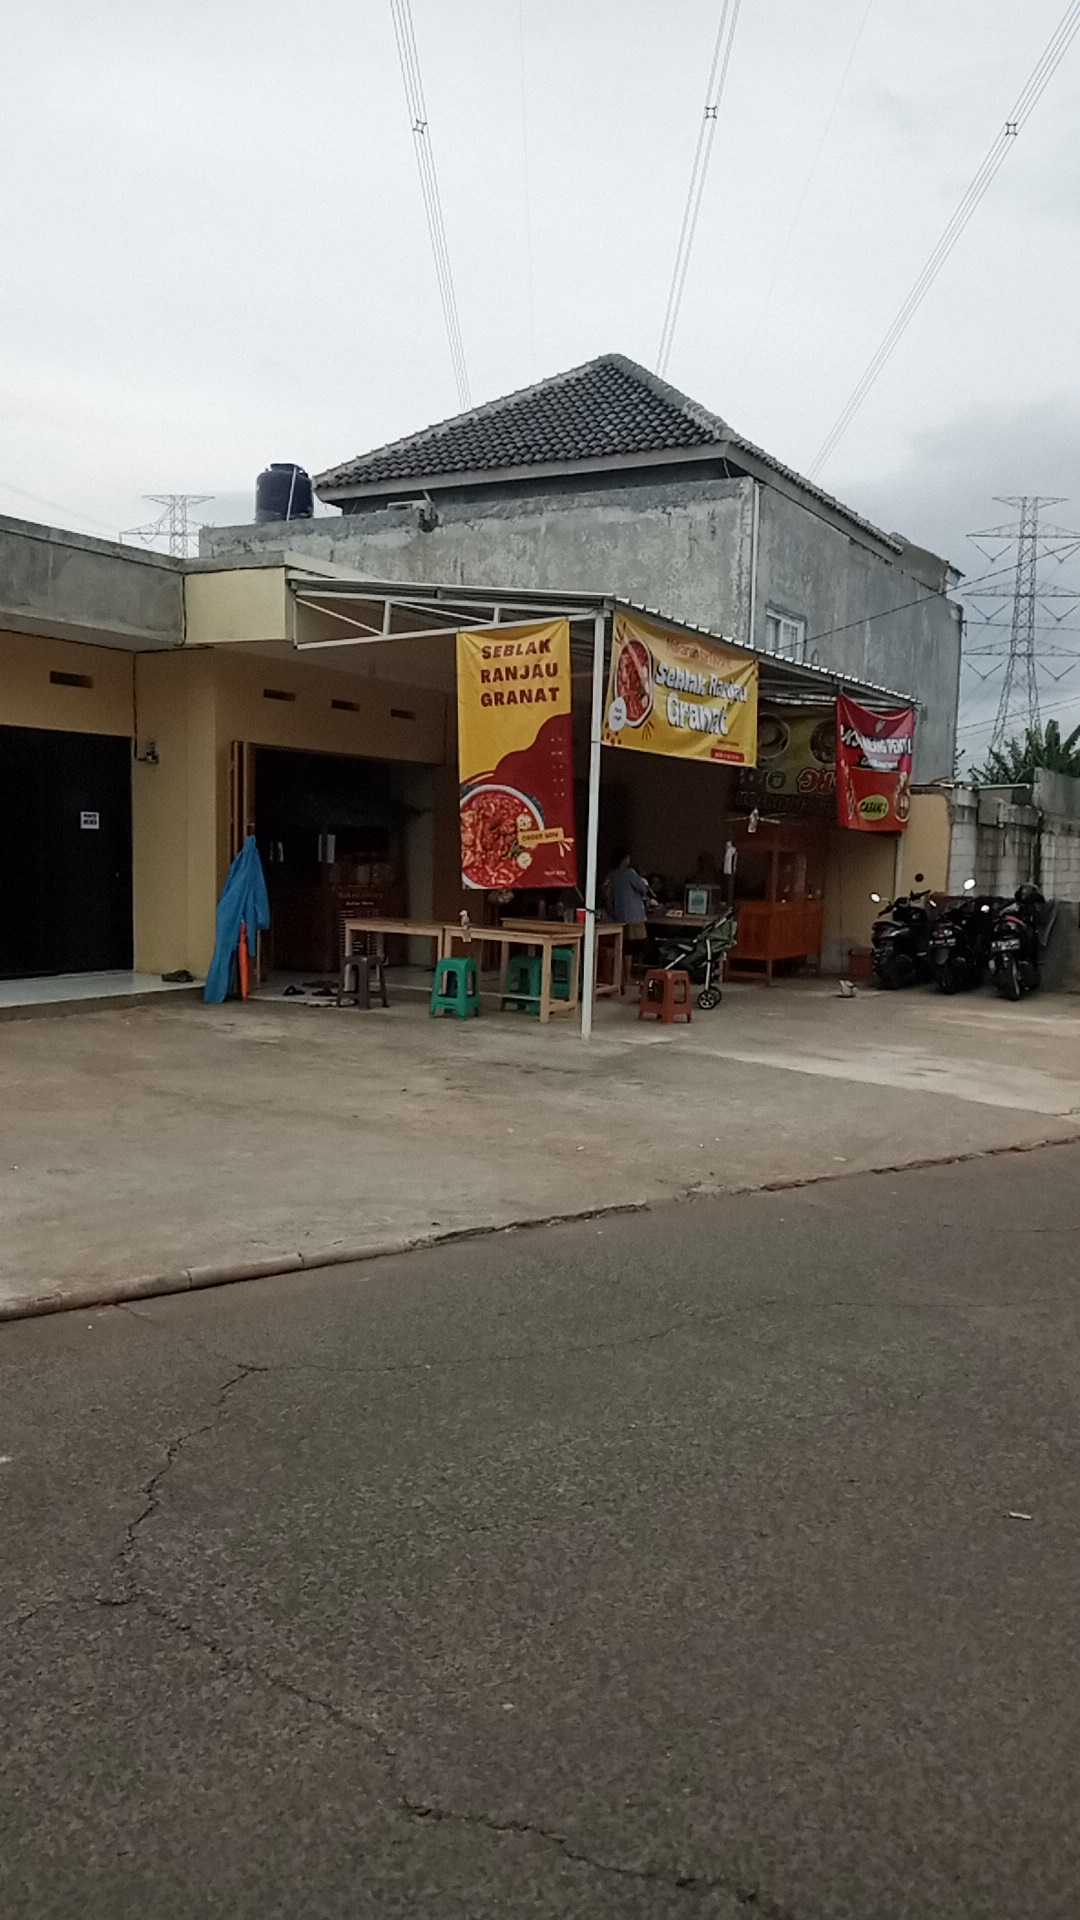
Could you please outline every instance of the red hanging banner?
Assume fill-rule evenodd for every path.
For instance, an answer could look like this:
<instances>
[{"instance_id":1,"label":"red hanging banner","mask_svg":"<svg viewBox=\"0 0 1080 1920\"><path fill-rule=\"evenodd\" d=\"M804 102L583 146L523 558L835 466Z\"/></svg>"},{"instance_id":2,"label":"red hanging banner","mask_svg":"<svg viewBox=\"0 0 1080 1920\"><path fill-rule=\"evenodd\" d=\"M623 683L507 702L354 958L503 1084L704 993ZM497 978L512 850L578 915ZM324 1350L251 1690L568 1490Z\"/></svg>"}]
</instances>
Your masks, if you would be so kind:
<instances>
[{"instance_id":1,"label":"red hanging banner","mask_svg":"<svg viewBox=\"0 0 1080 1920\"><path fill-rule=\"evenodd\" d=\"M837 748L836 787L839 825L860 831L896 833L906 829L910 813L910 787L916 710L913 705L875 713L842 694L837 701Z\"/></svg>"}]
</instances>

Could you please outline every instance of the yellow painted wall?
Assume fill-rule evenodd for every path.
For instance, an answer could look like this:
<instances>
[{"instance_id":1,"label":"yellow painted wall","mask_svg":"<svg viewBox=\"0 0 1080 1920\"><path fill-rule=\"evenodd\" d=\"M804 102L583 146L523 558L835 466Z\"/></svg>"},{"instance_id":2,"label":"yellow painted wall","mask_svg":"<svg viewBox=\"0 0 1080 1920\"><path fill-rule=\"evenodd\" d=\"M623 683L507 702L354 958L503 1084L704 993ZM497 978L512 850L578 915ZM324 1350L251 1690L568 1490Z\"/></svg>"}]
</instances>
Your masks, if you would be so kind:
<instances>
[{"instance_id":1,"label":"yellow painted wall","mask_svg":"<svg viewBox=\"0 0 1080 1920\"><path fill-rule=\"evenodd\" d=\"M830 830L825 884L823 953L826 970L846 972L848 948L869 945L872 924L880 909L868 897L875 890L885 899L892 899L896 840L894 835L862 833L837 827Z\"/></svg>"},{"instance_id":2,"label":"yellow painted wall","mask_svg":"<svg viewBox=\"0 0 1080 1920\"><path fill-rule=\"evenodd\" d=\"M281 640L287 639L287 589L285 568L251 568L187 574L184 581L185 635L187 645L196 646L218 643Z\"/></svg>"},{"instance_id":3,"label":"yellow painted wall","mask_svg":"<svg viewBox=\"0 0 1080 1920\"><path fill-rule=\"evenodd\" d=\"M136 661L140 744L155 740L159 757L158 765L136 764L134 771L134 848L135 960L137 969L155 973L185 966L194 972L204 973L212 953L214 917L218 892L216 827L218 806L215 760L215 655L206 651L140 655Z\"/></svg>"},{"instance_id":4,"label":"yellow painted wall","mask_svg":"<svg viewBox=\"0 0 1080 1920\"><path fill-rule=\"evenodd\" d=\"M232 742L436 765L444 761L447 700L442 693L349 674L330 668L216 650L213 657L216 709L215 761L217 801L212 896L215 900L228 867L230 818L230 765ZM295 695L291 701L266 697L266 690ZM213 920L202 936L212 954ZM191 970L203 971L206 961Z\"/></svg>"},{"instance_id":5,"label":"yellow painted wall","mask_svg":"<svg viewBox=\"0 0 1080 1920\"><path fill-rule=\"evenodd\" d=\"M135 907L137 968L157 972L183 966L202 975L212 958L216 905L230 857L230 766L232 742L438 765L445 758L446 698L440 693L347 675L337 670L214 649L183 649L169 655L142 655L137 664L139 743L157 742L159 764L135 768ZM295 695L291 700L267 699L264 690ZM354 711L331 704L352 703Z\"/></svg>"},{"instance_id":6,"label":"yellow painted wall","mask_svg":"<svg viewBox=\"0 0 1080 1920\"><path fill-rule=\"evenodd\" d=\"M872 924L880 909L868 897L875 890L888 900L912 887L916 873L924 873L926 886L943 891L947 888L951 829L947 796L942 793L913 794L909 826L900 840L898 873L896 836L863 833L837 828L831 831L825 897L825 953L828 966L844 970L849 947L869 945Z\"/></svg>"},{"instance_id":7,"label":"yellow painted wall","mask_svg":"<svg viewBox=\"0 0 1080 1920\"><path fill-rule=\"evenodd\" d=\"M245 740L265 745L434 764L443 762L446 698L442 693L294 661L223 650L214 654L220 740ZM295 696L286 700L266 698L266 690Z\"/></svg>"},{"instance_id":8,"label":"yellow painted wall","mask_svg":"<svg viewBox=\"0 0 1080 1920\"><path fill-rule=\"evenodd\" d=\"M948 794L939 792L913 793L909 824L903 839L901 873L901 890L906 890L913 884L916 873L923 872L927 886L940 891L948 890L951 843L951 824Z\"/></svg>"},{"instance_id":9,"label":"yellow painted wall","mask_svg":"<svg viewBox=\"0 0 1080 1920\"><path fill-rule=\"evenodd\" d=\"M212 955L216 904L229 859L230 751L232 741L441 766L446 758L448 702L444 693L302 663L199 647L139 654L17 633L0 633L0 724L127 736L157 745L158 764L133 764L133 850L135 967L155 973L185 966L202 974ZM265 629L271 600L258 609L259 596L280 585L283 618L284 574L269 571L189 577L187 586L203 587L201 618L214 602L214 619L228 627L230 582L243 581L246 612ZM78 674L91 686L57 686L49 677L54 671ZM284 701L265 698L266 688L295 696Z\"/></svg>"},{"instance_id":10,"label":"yellow painted wall","mask_svg":"<svg viewBox=\"0 0 1080 1920\"><path fill-rule=\"evenodd\" d=\"M122 650L96 647L29 634L0 632L0 725L128 736L132 735L132 655ZM73 687L54 684L49 676L53 671L75 674L92 680L91 687Z\"/></svg>"}]
</instances>

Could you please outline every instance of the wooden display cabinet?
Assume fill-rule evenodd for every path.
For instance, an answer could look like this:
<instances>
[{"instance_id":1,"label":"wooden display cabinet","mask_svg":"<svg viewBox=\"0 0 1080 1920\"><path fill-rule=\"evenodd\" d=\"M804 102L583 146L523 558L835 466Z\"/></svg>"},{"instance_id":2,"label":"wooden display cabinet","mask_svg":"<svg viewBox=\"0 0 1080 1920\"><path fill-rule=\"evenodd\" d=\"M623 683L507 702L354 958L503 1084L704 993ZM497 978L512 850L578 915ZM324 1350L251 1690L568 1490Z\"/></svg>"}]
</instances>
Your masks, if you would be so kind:
<instances>
[{"instance_id":1,"label":"wooden display cabinet","mask_svg":"<svg viewBox=\"0 0 1080 1920\"><path fill-rule=\"evenodd\" d=\"M748 821L737 822L730 833L738 852L735 893L738 915L738 937L729 957L727 973L731 978L759 979L771 985L776 964L803 964L819 969L823 937L823 894L826 857L826 828L816 821L782 820L775 823L762 821L751 834Z\"/></svg>"}]
</instances>

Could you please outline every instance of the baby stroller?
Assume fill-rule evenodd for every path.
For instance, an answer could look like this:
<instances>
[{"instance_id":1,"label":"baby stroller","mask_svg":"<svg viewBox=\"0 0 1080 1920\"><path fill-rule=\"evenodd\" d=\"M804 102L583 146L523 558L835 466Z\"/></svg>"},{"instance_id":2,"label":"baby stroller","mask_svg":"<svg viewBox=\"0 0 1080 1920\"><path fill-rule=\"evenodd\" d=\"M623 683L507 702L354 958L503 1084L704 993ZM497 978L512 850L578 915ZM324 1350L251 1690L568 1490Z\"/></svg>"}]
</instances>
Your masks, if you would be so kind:
<instances>
[{"instance_id":1,"label":"baby stroller","mask_svg":"<svg viewBox=\"0 0 1080 1920\"><path fill-rule=\"evenodd\" d=\"M691 928L662 941L659 946L661 965L665 971L684 970L700 989L697 995L697 1007L705 1012L720 1004L725 957L737 939L737 919L733 910L728 908L723 915L700 927Z\"/></svg>"}]
</instances>

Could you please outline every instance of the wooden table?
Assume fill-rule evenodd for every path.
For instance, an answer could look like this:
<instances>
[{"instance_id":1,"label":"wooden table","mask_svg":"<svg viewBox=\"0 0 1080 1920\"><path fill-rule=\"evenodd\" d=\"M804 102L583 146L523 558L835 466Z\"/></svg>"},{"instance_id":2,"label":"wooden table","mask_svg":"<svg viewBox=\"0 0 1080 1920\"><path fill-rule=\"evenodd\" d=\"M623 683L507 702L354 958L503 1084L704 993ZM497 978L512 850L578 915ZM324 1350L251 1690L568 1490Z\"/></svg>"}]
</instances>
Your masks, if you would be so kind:
<instances>
[{"instance_id":1,"label":"wooden table","mask_svg":"<svg viewBox=\"0 0 1080 1920\"><path fill-rule=\"evenodd\" d=\"M688 929L694 931L710 924L717 916L708 916L654 911L646 915L646 926L658 928L666 932L675 932Z\"/></svg>"},{"instance_id":2,"label":"wooden table","mask_svg":"<svg viewBox=\"0 0 1080 1920\"><path fill-rule=\"evenodd\" d=\"M429 938L435 942L437 959L450 958L456 946L468 952L492 943L500 948L499 997L505 996L510 950L513 946L539 949L542 957L540 995L520 994L514 998L538 1000L540 1021L546 1023L553 1013L572 1014L580 1005L580 967L584 928L580 923L541 922L531 921L499 927L476 925L464 930L456 923L370 917L345 916L342 923L345 957L349 954L354 933L377 937L392 934L413 938ZM569 999L555 1000L552 993L552 954L555 947L570 947L573 956Z\"/></svg>"},{"instance_id":3,"label":"wooden table","mask_svg":"<svg viewBox=\"0 0 1080 1920\"><path fill-rule=\"evenodd\" d=\"M342 919L343 957L347 958L351 951L351 938L354 933L381 936L392 934L413 938L430 938L436 942L436 958L445 957L449 950L445 943L447 928L443 922L416 921L405 918L362 917L346 916Z\"/></svg>"},{"instance_id":4,"label":"wooden table","mask_svg":"<svg viewBox=\"0 0 1080 1920\"><path fill-rule=\"evenodd\" d=\"M623 972L624 923L597 920L595 926L597 947L602 939L610 940L612 947L612 978L610 983L599 981L598 974L594 989L594 997L621 997L623 990L622 976ZM545 919L541 920L507 917L500 922L504 928L526 931L537 928L567 932L567 924ZM584 930L580 923L573 923L583 934Z\"/></svg>"},{"instance_id":5,"label":"wooden table","mask_svg":"<svg viewBox=\"0 0 1080 1920\"><path fill-rule=\"evenodd\" d=\"M499 978L499 998L505 997L510 949L515 946L539 948L541 955L541 990L538 996L515 993L514 999L538 1000L540 1022L547 1023L552 1014L572 1014L580 1004L580 966L584 927L578 924L526 922L527 932L516 926L472 926L467 931L453 924L444 926L445 950L441 957L449 957L455 944L468 950L476 946L494 944L502 949ZM557 947L570 947L572 959L569 999L555 1001L552 994L552 952Z\"/></svg>"}]
</instances>

